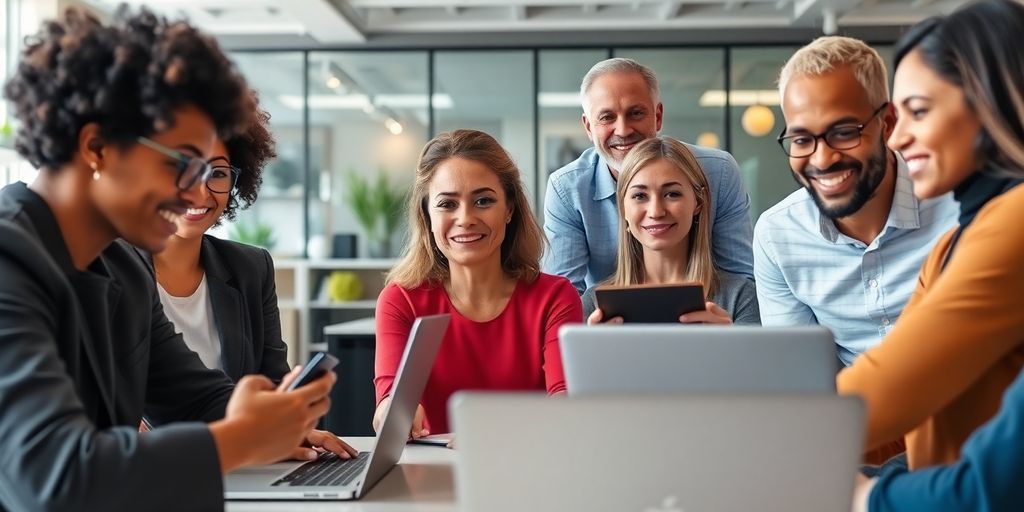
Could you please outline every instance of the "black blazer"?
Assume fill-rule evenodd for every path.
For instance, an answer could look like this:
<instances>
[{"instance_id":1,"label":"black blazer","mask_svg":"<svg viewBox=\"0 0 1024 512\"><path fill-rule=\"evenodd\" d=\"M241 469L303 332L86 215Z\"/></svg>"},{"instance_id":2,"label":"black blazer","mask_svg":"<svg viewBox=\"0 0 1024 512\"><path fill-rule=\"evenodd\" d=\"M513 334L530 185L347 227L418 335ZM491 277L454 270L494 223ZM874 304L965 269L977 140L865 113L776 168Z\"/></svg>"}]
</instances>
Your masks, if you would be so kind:
<instances>
[{"instance_id":1,"label":"black blazer","mask_svg":"<svg viewBox=\"0 0 1024 512\"><path fill-rule=\"evenodd\" d=\"M55 217L44 200L20 182L0 190L0 461L0 510L222 510L223 487L216 447L206 424L198 423L176 424L142 435L136 431L143 414L161 424L176 421L207 422L222 418L233 387L222 372L209 370L185 344L163 313L153 279L134 250L122 242L112 243L88 269L80 273L73 266Z\"/></svg>"},{"instance_id":2,"label":"black blazer","mask_svg":"<svg viewBox=\"0 0 1024 512\"><path fill-rule=\"evenodd\" d=\"M289 370L287 359L287 347L282 339L273 263L270 254L264 249L204 234L200 256L201 264L205 271L214 318L221 342L221 360L224 371L234 382L246 374L263 374L278 383ZM144 258L151 267L152 259L147 254Z\"/></svg>"}]
</instances>

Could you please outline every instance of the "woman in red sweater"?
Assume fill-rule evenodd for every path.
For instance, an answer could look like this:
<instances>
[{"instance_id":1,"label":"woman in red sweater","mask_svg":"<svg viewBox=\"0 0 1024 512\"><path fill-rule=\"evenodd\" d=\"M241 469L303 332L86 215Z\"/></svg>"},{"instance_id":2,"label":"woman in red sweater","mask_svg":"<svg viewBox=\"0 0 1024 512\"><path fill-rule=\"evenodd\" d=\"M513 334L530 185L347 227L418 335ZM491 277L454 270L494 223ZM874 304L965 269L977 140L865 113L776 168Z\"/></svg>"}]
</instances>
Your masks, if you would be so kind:
<instances>
[{"instance_id":1,"label":"woman in red sweater","mask_svg":"<svg viewBox=\"0 0 1024 512\"><path fill-rule=\"evenodd\" d=\"M457 390L546 390L548 394L564 393L565 387L558 347L558 330L563 324L583 322L580 298L567 279L541 273L539 261L546 241L529 207L518 170L510 156L493 137L475 130L460 130L442 134L427 143L421 154L409 206L410 237L401 260L391 272L377 302L375 382L377 405L373 426L377 429L387 407L395 375L414 320L420 316L447 313L452 317L429 379L411 431L412 438L448 432L447 399Z\"/></svg>"}]
</instances>

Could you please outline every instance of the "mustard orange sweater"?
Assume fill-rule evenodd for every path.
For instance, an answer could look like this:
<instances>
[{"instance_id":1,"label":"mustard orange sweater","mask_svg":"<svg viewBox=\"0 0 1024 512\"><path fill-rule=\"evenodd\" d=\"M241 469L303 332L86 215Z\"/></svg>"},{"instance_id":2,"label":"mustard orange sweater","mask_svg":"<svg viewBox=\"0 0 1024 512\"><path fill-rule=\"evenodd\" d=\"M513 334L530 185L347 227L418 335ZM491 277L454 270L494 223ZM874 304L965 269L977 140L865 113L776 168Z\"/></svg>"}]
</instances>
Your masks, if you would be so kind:
<instances>
[{"instance_id":1,"label":"mustard orange sweater","mask_svg":"<svg viewBox=\"0 0 1024 512\"><path fill-rule=\"evenodd\" d=\"M918 286L891 333L879 345L863 354L837 377L837 388L840 394L858 394L865 400L867 411L866 450L871 451L898 440L905 439L910 469L957 461L962 444L973 431L996 414L1004 392L1024 366L1024 185L1018 185L987 202L962 232L949 261L942 267L955 233L951 232L940 239L921 269Z\"/></svg>"}]
</instances>

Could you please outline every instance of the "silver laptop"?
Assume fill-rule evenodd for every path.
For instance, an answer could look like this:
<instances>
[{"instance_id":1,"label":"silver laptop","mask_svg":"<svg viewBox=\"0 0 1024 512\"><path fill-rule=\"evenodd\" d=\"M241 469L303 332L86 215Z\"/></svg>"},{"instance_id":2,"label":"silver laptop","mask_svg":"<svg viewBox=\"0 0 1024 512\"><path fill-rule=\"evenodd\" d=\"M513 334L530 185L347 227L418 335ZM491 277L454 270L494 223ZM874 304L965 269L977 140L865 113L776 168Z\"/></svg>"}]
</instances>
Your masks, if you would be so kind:
<instances>
[{"instance_id":1,"label":"silver laptop","mask_svg":"<svg viewBox=\"0 0 1024 512\"><path fill-rule=\"evenodd\" d=\"M635 512L744 512L770 510L793 512L849 512L862 444L863 410L859 398L833 395L706 395L612 396L557 399L541 395L464 393L453 398L449 405L458 442L455 471L456 494L461 510L496 512L594 511Z\"/></svg>"},{"instance_id":2,"label":"silver laptop","mask_svg":"<svg viewBox=\"0 0 1024 512\"><path fill-rule=\"evenodd\" d=\"M420 400L432 368L434 360L450 320L450 315L437 315L418 318L413 324L392 391L392 401L372 451L360 453L357 459L343 460L332 454L325 455L316 461L283 463L240 470L225 476L225 499L250 500L348 500L361 498L385 475L393 468L398 461L408 438L416 408Z\"/></svg>"},{"instance_id":3,"label":"silver laptop","mask_svg":"<svg viewBox=\"0 0 1024 512\"><path fill-rule=\"evenodd\" d=\"M831 331L821 327L769 327L685 325L642 325L580 326L564 326L560 331L560 346L568 393L573 397L590 394L668 392L755 392L834 393L836 372L839 364Z\"/></svg>"}]
</instances>

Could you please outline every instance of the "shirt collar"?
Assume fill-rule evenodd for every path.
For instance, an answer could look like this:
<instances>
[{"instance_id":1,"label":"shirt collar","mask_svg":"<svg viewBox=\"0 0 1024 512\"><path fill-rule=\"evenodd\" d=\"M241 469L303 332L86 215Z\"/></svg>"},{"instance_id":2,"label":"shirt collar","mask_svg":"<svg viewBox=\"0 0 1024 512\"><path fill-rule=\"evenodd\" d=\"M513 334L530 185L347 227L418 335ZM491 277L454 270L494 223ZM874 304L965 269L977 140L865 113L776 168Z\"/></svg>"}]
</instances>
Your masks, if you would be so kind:
<instances>
[{"instance_id":1,"label":"shirt collar","mask_svg":"<svg viewBox=\"0 0 1024 512\"><path fill-rule=\"evenodd\" d=\"M593 200L598 201L606 199L615 195L617 185L615 180L612 176L606 161L595 149L596 160L594 178L594 193Z\"/></svg>"},{"instance_id":2,"label":"shirt collar","mask_svg":"<svg viewBox=\"0 0 1024 512\"><path fill-rule=\"evenodd\" d=\"M920 229L919 201L913 192L913 186L905 161L899 153L895 153L897 175L894 196L889 215L882 231L883 235L889 228L904 229ZM840 234L833 221L818 210L820 232L823 238L830 242L835 243L838 239Z\"/></svg>"}]
</instances>

